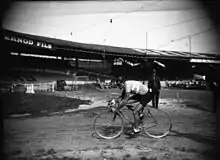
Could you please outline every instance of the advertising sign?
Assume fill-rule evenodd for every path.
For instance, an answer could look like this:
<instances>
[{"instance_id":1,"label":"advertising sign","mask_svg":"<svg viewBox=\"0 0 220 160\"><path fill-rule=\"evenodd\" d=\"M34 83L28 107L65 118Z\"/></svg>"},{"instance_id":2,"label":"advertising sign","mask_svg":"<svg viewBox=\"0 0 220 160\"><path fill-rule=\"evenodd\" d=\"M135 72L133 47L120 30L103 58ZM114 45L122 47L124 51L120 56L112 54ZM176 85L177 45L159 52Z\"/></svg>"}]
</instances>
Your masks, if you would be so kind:
<instances>
[{"instance_id":1,"label":"advertising sign","mask_svg":"<svg viewBox=\"0 0 220 160\"><path fill-rule=\"evenodd\" d=\"M33 46L44 48L48 49L52 49L52 44L47 43L38 41L37 40L33 40L25 38L23 38L15 36L5 36L4 39L8 41L19 43L28 45Z\"/></svg>"}]
</instances>

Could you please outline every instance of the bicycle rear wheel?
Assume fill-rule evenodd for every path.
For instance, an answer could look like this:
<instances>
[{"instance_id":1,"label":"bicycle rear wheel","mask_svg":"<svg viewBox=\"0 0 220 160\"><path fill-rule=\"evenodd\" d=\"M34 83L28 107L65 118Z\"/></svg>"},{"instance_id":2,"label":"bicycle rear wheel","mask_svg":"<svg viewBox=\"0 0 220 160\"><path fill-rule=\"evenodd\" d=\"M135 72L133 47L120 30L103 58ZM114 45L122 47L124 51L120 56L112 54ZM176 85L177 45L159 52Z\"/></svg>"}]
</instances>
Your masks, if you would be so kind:
<instances>
[{"instance_id":1,"label":"bicycle rear wheel","mask_svg":"<svg viewBox=\"0 0 220 160\"><path fill-rule=\"evenodd\" d=\"M97 134L101 137L105 139L113 139L119 136L123 131L123 121L122 117L114 112L108 111L110 110L105 110L105 111L101 113L95 118L94 123L94 129Z\"/></svg>"},{"instance_id":2,"label":"bicycle rear wheel","mask_svg":"<svg viewBox=\"0 0 220 160\"><path fill-rule=\"evenodd\" d=\"M172 126L170 117L169 116L167 113L159 109L152 108L148 108L150 112L146 109L144 114L144 118L143 125L144 123L143 129L145 133L146 134L151 137L154 138L161 138L166 136L170 131Z\"/></svg>"}]
</instances>

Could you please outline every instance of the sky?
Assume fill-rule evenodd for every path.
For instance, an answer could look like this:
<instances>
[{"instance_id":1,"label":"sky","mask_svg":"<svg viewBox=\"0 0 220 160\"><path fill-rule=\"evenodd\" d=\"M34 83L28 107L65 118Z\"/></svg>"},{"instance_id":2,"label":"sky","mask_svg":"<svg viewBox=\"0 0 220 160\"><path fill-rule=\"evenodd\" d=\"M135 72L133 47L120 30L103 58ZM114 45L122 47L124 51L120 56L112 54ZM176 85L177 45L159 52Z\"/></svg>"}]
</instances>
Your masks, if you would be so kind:
<instances>
[{"instance_id":1,"label":"sky","mask_svg":"<svg viewBox=\"0 0 220 160\"><path fill-rule=\"evenodd\" d=\"M12 3L10 7L4 15L3 24L3 28L18 32L49 37L83 43L97 44L130 48L149 49L155 49L179 51L210 53L218 51L217 36L213 25L206 12L197 1L189 0L174 0L120 1L115 0L113 1L37 1L19 1Z\"/></svg>"}]
</instances>

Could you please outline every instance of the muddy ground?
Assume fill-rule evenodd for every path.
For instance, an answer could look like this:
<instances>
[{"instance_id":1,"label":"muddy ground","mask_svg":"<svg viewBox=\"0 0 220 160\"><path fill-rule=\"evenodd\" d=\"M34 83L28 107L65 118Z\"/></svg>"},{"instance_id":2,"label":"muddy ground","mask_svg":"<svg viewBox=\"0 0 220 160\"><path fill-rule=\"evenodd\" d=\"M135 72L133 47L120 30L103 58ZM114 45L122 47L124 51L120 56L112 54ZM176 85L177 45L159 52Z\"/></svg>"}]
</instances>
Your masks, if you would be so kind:
<instances>
[{"instance_id":1,"label":"muddy ground","mask_svg":"<svg viewBox=\"0 0 220 160\"><path fill-rule=\"evenodd\" d=\"M195 100L187 101L187 98L177 100L176 97L169 96L163 91L160 102L160 108L168 113L172 119L173 127L169 135L164 138L158 139L150 138L142 134L136 137L124 133L116 139L112 140L104 140L95 135L93 129L93 124L94 118L98 113L102 111L106 103L106 98L110 93L117 94L117 91L108 91L87 90L75 92L56 92L52 94L60 97L78 98L87 100L91 100L92 104L86 104L79 106L79 110L75 110L53 114L35 116L17 117L16 118L8 117L3 119L3 126L4 136L3 141L5 158L10 159L32 159L41 160L43 159L82 160L80 159L101 160L113 159L118 160L130 160L134 159L143 160L204 160L209 160L216 159L217 153L216 145L217 140L216 129L217 131L216 115L210 112L211 108L210 103L200 103L201 95ZM191 93L195 98L195 93L190 92L186 92L187 97ZM209 93L201 96L205 97L210 97ZM183 97L185 93L181 93Z\"/></svg>"}]
</instances>

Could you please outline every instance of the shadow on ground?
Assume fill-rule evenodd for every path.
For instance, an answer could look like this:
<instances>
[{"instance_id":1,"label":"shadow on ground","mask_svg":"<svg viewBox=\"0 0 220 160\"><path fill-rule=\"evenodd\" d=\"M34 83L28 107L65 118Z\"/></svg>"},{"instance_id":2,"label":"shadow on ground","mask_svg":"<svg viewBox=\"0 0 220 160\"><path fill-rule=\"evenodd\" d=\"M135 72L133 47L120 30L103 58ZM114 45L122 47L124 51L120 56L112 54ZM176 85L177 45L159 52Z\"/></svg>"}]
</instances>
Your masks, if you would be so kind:
<instances>
[{"instance_id":1,"label":"shadow on ground","mask_svg":"<svg viewBox=\"0 0 220 160\"><path fill-rule=\"evenodd\" d=\"M62 111L69 109L76 109L82 104L90 104L90 101L86 100L74 99L76 98L61 97L55 96L55 95L42 92L33 95L32 94L18 93L7 93L1 94L0 100L2 108L2 114L4 118L7 118L14 114L24 114L28 113L32 115L33 116L38 116L45 115L49 113L57 112Z\"/></svg>"},{"instance_id":2,"label":"shadow on ground","mask_svg":"<svg viewBox=\"0 0 220 160\"><path fill-rule=\"evenodd\" d=\"M212 112L212 109L208 108L204 106L200 103L198 103L187 101L188 102L183 102L184 105L188 108L197 109L202 111L211 112Z\"/></svg>"},{"instance_id":3,"label":"shadow on ground","mask_svg":"<svg viewBox=\"0 0 220 160\"><path fill-rule=\"evenodd\" d=\"M202 151L200 151L200 154L204 155L207 159L212 160L217 160L217 137L215 138L195 133L183 133L173 130L172 130L170 135L168 136L177 137L182 137L190 139L196 142L202 143L205 146L209 145L212 146L212 149L208 149L208 148ZM196 149L186 148L188 147L184 147L180 148L174 148L182 152L198 152L198 150Z\"/></svg>"},{"instance_id":4,"label":"shadow on ground","mask_svg":"<svg viewBox=\"0 0 220 160\"><path fill-rule=\"evenodd\" d=\"M182 137L190 139L196 142L197 142L210 145L215 147L216 145L217 147L217 137L210 137L206 136L196 133L185 133L174 130L171 130L170 134L167 136L178 137Z\"/></svg>"}]
</instances>

